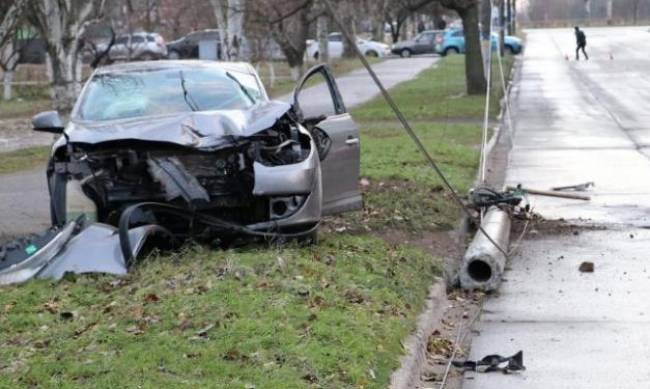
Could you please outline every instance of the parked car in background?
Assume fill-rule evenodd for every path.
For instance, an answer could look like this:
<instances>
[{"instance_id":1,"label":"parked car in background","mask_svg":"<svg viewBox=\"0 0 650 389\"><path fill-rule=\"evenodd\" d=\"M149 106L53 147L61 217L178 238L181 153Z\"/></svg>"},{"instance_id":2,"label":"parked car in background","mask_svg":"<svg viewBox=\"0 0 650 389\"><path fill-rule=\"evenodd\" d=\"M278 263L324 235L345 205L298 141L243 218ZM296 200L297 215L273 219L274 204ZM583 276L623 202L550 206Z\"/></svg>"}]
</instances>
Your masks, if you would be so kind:
<instances>
[{"instance_id":1,"label":"parked car in background","mask_svg":"<svg viewBox=\"0 0 650 389\"><path fill-rule=\"evenodd\" d=\"M365 56L382 58L390 53L390 46L386 44L379 42L357 38L357 45L360 50ZM329 58L339 58L343 55L344 47L344 38L342 34L337 32L328 34L328 40ZM308 40L307 57L318 61L319 55L319 45L318 40Z\"/></svg>"},{"instance_id":2,"label":"parked car in background","mask_svg":"<svg viewBox=\"0 0 650 389\"><path fill-rule=\"evenodd\" d=\"M436 44L441 44L444 31L442 30L429 30L422 32L412 39L405 41L401 41L393 45L391 52L404 58L419 54L436 53Z\"/></svg>"},{"instance_id":3,"label":"parked car in background","mask_svg":"<svg viewBox=\"0 0 650 389\"><path fill-rule=\"evenodd\" d=\"M167 43L168 59L192 59L199 58L199 41L216 41L218 46L217 52L221 53L221 48L219 43L220 39L220 35L219 30L213 29L207 29L203 30L192 32L181 38ZM220 53L217 57L221 58Z\"/></svg>"},{"instance_id":4,"label":"parked car in background","mask_svg":"<svg viewBox=\"0 0 650 389\"><path fill-rule=\"evenodd\" d=\"M167 48L164 40L161 35L154 33L141 32L128 35L122 35L117 37L109 53L110 59L116 61L143 60L155 60L167 57ZM104 42L97 45L97 52L103 51L108 43Z\"/></svg>"},{"instance_id":5,"label":"parked car in background","mask_svg":"<svg viewBox=\"0 0 650 389\"><path fill-rule=\"evenodd\" d=\"M445 56L449 54L457 54L465 52L465 39L463 30L459 28L454 28L446 31L440 43L436 45L436 50L440 55ZM505 36L504 42L505 50L514 55L521 53L523 49L523 43L521 39L514 36ZM499 38L498 34L494 33L491 35L492 49L496 50L498 46Z\"/></svg>"}]
</instances>

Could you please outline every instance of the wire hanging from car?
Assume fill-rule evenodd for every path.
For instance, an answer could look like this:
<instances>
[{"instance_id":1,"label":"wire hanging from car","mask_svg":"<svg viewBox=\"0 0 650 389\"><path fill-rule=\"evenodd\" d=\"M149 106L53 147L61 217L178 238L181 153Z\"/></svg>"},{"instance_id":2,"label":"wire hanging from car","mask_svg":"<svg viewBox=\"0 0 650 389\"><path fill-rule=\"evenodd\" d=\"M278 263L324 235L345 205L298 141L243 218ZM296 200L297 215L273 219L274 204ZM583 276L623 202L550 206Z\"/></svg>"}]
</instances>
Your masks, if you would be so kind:
<instances>
[{"instance_id":1,"label":"wire hanging from car","mask_svg":"<svg viewBox=\"0 0 650 389\"><path fill-rule=\"evenodd\" d=\"M472 212L462 200L460 196L449 181L412 128L407 120L370 65L355 43L356 42L336 12L332 4L331 0L323 0L332 18L340 29L347 42L351 42L354 50L357 56L360 60L379 89L382 95L395 114L404 129L424 156L429 164L440 178L456 202L460 205L462 210L472 219L474 219ZM485 230L478 222L477 224L479 231L507 258L509 253L497 243Z\"/></svg>"}]
</instances>

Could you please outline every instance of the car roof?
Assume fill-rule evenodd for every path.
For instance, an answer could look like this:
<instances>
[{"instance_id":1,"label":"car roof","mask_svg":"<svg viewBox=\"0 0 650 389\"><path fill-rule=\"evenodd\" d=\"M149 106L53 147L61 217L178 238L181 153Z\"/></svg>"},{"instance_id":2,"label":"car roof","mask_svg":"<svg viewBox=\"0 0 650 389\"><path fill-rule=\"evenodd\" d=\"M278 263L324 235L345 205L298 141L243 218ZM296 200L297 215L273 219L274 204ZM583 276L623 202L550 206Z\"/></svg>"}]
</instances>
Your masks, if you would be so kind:
<instances>
[{"instance_id":1,"label":"car roof","mask_svg":"<svg viewBox=\"0 0 650 389\"><path fill-rule=\"evenodd\" d=\"M233 71L250 74L255 74L254 70L250 64L245 62L227 62L203 60L160 60L156 61L143 61L120 63L101 67L96 70L94 74L105 74L113 72L125 72L143 70L168 69L214 68L217 68L226 71Z\"/></svg>"}]
</instances>

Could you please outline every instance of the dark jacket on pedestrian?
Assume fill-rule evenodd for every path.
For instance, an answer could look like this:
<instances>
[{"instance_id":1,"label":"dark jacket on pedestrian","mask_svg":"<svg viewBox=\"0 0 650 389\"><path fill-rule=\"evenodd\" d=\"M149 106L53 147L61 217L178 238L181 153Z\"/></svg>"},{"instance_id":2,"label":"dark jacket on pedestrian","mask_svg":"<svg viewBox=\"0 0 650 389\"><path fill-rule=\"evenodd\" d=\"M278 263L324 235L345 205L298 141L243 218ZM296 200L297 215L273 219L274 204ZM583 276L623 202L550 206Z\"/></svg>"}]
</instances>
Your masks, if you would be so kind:
<instances>
[{"instance_id":1,"label":"dark jacket on pedestrian","mask_svg":"<svg viewBox=\"0 0 650 389\"><path fill-rule=\"evenodd\" d=\"M582 30L576 28L575 34L576 36L576 41L578 46L586 46L587 42L586 41L586 36Z\"/></svg>"}]
</instances>

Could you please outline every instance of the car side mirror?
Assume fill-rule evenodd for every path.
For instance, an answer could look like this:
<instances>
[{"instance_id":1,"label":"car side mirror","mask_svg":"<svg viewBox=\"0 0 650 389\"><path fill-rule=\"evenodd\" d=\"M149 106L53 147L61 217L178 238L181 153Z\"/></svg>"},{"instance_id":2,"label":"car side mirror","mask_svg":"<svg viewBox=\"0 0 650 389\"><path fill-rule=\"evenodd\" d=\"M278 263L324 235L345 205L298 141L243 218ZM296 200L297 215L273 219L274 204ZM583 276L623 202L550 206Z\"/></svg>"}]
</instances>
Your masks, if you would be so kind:
<instances>
[{"instance_id":1,"label":"car side mirror","mask_svg":"<svg viewBox=\"0 0 650 389\"><path fill-rule=\"evenodd\" d=\"M53 110L54 111L47 111L36 114L32 119L33 131L47 132L57 134L62 134L64 130L64 126L61 118L58 112Z\"/></svg>"}]
</instances>

